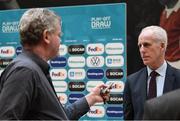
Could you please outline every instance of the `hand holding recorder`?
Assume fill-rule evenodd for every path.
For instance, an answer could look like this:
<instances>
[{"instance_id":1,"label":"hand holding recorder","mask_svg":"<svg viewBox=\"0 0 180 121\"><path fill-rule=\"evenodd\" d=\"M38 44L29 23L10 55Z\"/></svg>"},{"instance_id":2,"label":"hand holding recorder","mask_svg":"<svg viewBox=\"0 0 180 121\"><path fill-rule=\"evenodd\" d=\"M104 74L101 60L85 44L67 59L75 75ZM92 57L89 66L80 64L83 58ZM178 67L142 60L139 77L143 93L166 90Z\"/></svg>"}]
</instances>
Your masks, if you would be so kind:
<instances>
[{"instance_id":1,"label":"hand holding recorder","mask_svg":"<svg viewBox=\"0 0 180 121\"><path fill-rule=\"evenodd\" d=\"M109 95L110 97L109 92L110 94L110 88L111 90L114 83L110 83L109 85L108 83L108 86L104 88L101 88L100 94L102 97L105 105L106 101L110 100L109 99Z\"/></svg>"}]
</instances>

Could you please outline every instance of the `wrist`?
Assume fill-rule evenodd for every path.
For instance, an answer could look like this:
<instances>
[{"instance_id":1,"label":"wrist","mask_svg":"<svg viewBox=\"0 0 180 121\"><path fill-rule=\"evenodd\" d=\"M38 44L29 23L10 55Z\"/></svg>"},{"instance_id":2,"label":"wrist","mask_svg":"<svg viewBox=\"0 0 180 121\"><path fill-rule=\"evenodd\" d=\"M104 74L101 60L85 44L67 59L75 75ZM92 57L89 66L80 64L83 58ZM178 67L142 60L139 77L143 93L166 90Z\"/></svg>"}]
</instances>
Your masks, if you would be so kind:
<instances>
[{"instance_id":1,"label":"wrist","mask_svg":"<svg viewBox=\"0 0 180 121\"><path fill-rule=\"evenodd\" d=\"M95 95L94 95L91 93L90 93L84 97L86 98L86 99L88 103L89 107L90 107L95 104L96 100Z\"/></svg>"}]
</instances>

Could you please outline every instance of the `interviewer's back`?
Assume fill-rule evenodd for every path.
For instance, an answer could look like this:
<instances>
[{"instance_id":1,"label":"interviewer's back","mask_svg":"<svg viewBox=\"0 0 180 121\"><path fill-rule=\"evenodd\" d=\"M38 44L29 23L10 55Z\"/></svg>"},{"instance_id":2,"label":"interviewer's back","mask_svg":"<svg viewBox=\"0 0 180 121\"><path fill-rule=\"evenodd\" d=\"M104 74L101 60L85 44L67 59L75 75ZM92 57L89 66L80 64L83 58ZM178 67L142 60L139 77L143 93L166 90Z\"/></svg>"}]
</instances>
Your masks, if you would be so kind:
<instances>
[{"instance_id":1,"label":"interviewer's back","mask_svg":"<svg viewBox=\"0 0 180 121\"><path fill-rule=\"evenodd\" d=\"M143 119L146 120L180 120L180 89L178 89L173 91L172 91L161 96L157 98L152 99L147 101L146 102L144 106L144 112Z\"/></svg>"}]
</instances>

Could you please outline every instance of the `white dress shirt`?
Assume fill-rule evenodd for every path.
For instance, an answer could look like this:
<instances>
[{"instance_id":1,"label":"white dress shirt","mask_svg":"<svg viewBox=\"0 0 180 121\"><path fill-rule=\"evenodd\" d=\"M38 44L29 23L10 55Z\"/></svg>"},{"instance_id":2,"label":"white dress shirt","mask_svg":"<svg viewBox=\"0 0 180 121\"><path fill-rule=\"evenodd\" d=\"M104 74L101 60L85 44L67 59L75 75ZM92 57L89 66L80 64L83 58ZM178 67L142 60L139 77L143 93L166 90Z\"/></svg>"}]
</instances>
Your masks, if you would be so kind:
<instances>
[{"instance_id":1,"label":"white dress shirt","mask_svg":"<svg viewBox=\"0 0 180 121\"><path fill-rule=\"evenodd\" d=\"M156 81L157 91L157 97L162 95L163 93L164 86L166 73L167 67L167 63L165 60L164 63L157 69L153 71L155 71L160 75L156 77ZM147 91L148 94L150 79L151 78L150 73L154 70L151 69L147 66L148 76L148 83L147 88L148 86Z\"/></svg>"}]
</instances>

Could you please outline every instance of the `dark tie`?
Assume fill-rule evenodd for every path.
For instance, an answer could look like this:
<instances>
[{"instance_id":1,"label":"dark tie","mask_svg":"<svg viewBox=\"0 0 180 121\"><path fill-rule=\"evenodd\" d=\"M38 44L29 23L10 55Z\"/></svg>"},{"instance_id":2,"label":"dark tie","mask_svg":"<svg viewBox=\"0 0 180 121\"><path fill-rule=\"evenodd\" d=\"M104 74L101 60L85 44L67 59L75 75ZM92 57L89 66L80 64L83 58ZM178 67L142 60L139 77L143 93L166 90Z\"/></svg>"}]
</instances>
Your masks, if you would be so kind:
<instances>
[{"instance_id":1,"label":"dark tie","mask_svg":"<svg viewBox=\"0 0 180 121\"><path fill-rule=\"evenodd\" d=\"M159 75L156 71L152 71L150 75L151 77L149 84L148 98L149 99L156 97L157 90L156 87L156 79L157 75Z\"/></svg>"}]
</instances>

